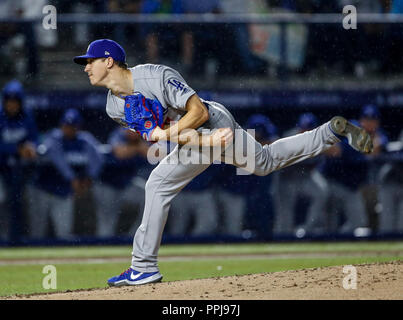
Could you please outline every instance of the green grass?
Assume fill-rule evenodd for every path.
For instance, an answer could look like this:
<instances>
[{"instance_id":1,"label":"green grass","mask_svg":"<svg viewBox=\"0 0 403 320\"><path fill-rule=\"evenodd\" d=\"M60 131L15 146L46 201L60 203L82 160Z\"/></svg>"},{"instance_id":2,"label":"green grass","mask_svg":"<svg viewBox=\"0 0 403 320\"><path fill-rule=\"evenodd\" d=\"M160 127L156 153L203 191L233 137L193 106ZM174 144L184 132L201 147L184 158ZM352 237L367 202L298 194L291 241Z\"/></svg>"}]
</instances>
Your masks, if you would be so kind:
<instances>
[{"instance_id":1,"label":"green grass","mask_svg":"<svg viewBox=\"0 0 403 320\"><path fill-rule=\"evenodd\" d=\"M255 244L236 244L214 245L165 245L161 247L160 256L207 254L209 255L236 254L271 254L292 253L351 252L369 252L373 251L382 252L403 252L403 242L387 242L319 243L305 243L277 243ZM130 245L125 246L62 247L51 248L47 247L23 248L0 248L0 261L3 259L30 259L53 258L86 258L109 257L130 257L132 249Z\"/></svg>"},{"instance_id":2,"label":"green grass","mask_svg":"<svg viewBox=\"0 0 403 320\"><path fill-rule=\"evenodd\" d=\"M403 246L402 242L380 243L370 243L344 243L256 244L222 245L162 246L161 251L161 256L182 256L200 254L226 254L293 253L339 252L340 256L334 257L326 256L313 258L308 255L299 257L281 258L266 258L262 257L246 258L222 258L218 256L207 259L200 258L172 261L163 259L159 264L161 272L164 276L164 281L170 281L269 272L339 265L381 262L397 260L402 260L403 254ZM57 270L57 290L46 290L42 288L42 281L46 275L42 273L43 267L48 263L44 260L36 264L0 265L0 297L15 294L24 294L106 287L106 280L110 277L118 274L129 266L131 250L130 246L123 247L33 248L18 248L0 249L0 259L16 259L14 260L45 258L85 258L108 257L126 257L128 262L110 263L55 263ZM366 255L349 256L341 254L343 252L349 253L362 252Z\"/></svg>"}]
</instances>

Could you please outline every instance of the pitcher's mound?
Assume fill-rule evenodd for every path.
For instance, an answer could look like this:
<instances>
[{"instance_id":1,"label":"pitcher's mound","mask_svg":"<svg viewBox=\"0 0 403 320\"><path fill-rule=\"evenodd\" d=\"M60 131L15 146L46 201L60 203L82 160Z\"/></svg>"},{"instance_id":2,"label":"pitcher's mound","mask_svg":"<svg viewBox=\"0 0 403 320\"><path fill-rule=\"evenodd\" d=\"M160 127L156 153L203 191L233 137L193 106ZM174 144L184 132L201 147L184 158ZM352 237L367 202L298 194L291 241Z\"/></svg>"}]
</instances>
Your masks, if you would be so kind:
<instances>
[{"instance_id":1,"label":"pitcher's mound","mask_svg":"<svg viewBox=\"0 0 403 320\"><path fill-rule=\"evenodd\" d=\"M286 299L403 299L403 261L396 262L355 265L354 268L339 266L260 274L180 281L158 283L141 286L84 290L59 293L11 297L11 299L102 299L125 300L130 299L165 300L210 299L219 300L223 299L236 300L252 299L257 300Z\"/></svg>"}]
</instances>

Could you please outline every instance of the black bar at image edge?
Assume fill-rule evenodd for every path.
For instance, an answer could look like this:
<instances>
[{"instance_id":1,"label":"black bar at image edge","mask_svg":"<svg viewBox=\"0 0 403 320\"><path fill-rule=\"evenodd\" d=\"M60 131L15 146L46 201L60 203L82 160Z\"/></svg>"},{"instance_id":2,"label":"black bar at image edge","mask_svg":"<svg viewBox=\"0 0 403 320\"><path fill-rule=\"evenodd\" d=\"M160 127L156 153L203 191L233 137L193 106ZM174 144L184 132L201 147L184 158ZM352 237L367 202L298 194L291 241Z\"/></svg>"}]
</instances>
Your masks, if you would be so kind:
<instances>
[{"instance_id":1,"label":"black bar at image edge","mask_svg":"<svg viewBox=\"0 0 403 320\"><path fill-rule=\"evenodd\" d=\"M144 316L144 319L272 319L276 313L282 317L287 317L304 313L307 317L321 319L325 316L331 314L335 317L339 316L346 317L357 316L361 317L383 309L381 307L387 307L389 311L401 310L403 301L393 301L379 300L375 301L361 300L324 300L320 301L308 300L231 300L158 300L154 301L146 300L139 300L133 301L129 300L87 301L70 300L66 301L36 300L32 301L14 300L8 300L0 302L0 306L4 313L8 307L14 314L20 312L31 316L36 313L40 315L55 317L60 316L76 315L82 316L87 313L92 317L99 315L104 317L122 315L139 318ZM27 304L27 308L23 308L23 304Z\"/></svg>"}]
</instances>

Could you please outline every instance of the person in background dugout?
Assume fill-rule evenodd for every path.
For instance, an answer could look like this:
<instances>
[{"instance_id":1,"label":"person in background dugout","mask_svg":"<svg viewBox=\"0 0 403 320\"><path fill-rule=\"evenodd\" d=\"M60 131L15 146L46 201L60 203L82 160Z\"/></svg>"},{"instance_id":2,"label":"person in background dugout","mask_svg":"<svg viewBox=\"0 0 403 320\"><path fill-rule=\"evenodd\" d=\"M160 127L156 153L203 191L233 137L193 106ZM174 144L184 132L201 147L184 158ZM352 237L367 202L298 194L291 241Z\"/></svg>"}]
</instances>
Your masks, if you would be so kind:
<instances>
[{"instance_id":1,"label":"person in background dugout","mask_svg":"<svg viewBox=\"0 0 403 320\"><path fill-rule=\"evenodd\" d=\"M378 178L382 165L381 161L376 161L379 157L383 155L389 140L387 136L381 127L381 115L377 105L369 104L362 108L359 120L360 126L366 130L370 135L373 141L374 149L372 154L366 156L368 160L368 182L360 188L363 195L367 214L369 227L375 231L378 227L379 223L379 210L377 210L377 206L379 198L379 183Z\"/></svg>"},{"instance_id":2,"label":"person in background dugout","mask_svg":"<svg viewBox=\"0 0 403 320\"><path fill-rule=\"evenodd\" d=\"M341 234L353 234L357 228L368 227L368 217L366 211L363 195L361 191L364 186L368 185L369 179L370 158L348 147L346 139L341 141L324 152L324 159L319 166L319 170L326 180L327 184L327 199L329 207L328 227L330 232L338 232ZM358 127L360 125L359 121L355 120L349 121Z\"/></svg>"},{"instance_id":3,"label":"person in background dugout","mask_svg":"<svg viewBox=\"0 0 403 320\"><path fill-rule=\"evenodd\" d=\"M378 234L394 234L403 233L403 148L399 148L401 150L393 151L389 154L397 157L396 160L384 164L381 169L379 175L379 181L380 185L379 190L379 200L382 207L379 217ZM403 130L402 130L399 137L399 141L403 146Z\"/></svg>"},{"instance_id":4,"label":"person in background dugout","mask_svg":"<svg viewBox=\"0 0 403 320\"><path fill-rule=\"evenodd\" d=\"M271 221L273 218L273 213L271 189L271 180L276 178L276 173L263 177L256 177L258 176L238 172L233 166L228 165L224 165L221 171L221 178L216 180L220 182L216 194L223 219L222 224L223 233L235 236L240 236L243 230L245 237L252 237L267 238L271 232ZM268 117L262 114L254 114L248 118L245 126L250 129L254 130L255 139L259 142L265 144L270 144L278 139L277 128Z\"/></svg>"},{"instance_id":5,"label":"person in background dugout","mask_svg":"<svg viewBox=\"0 0 403 320\"><path fill-rule=\"evenodd\" d=\"M137 176L139 169L147 165L147 153L149 146L138 134L124 128L120 127L112 131L108 139L108 143L111 147L111 151L105 155L105 161L98 180L94 185L94 194L96 201L96 223L97 221L96 234L99 237L110 237L119 233L117 229L119 218L122 212L122 205L127 204L136 206L138 210L138 215L133 220L132 227L126 232L134 232L139 226L141 219L141 214L144 208L145 190L144 192L145 180Z\"/></svg>"},{"instance_id":6,"label":"person in background dugout","mask_svg":"<svg viewBox=\"0 0 403 320\"><path fill-rule=\"evenodd\" d=\"M243 176L238 176L236 173L236 168L230 165L225 164L215 169L219 172L215 177L217 182L216 185L215 193L220 220L219 227L219 233L229 236L241 236L244 226L244 218L246 211L246 203L245 190L250 191L243 185L242 180Z\"/></svg>"},{"instance_id":7,"label":"person in background dugout","mask_svg":"<svg viewBox=\"0 0 403 320\"><path fill-rule=\"evenodd\" d=\"M93 180L97 178L102 164L102 158L97 148L99 143L91 133L80 129L82 122L81 114L76 109L68 109L61 118L60 128L55 128L45 135L43 143L40 147L43 151L43 156L39 159L36 173L30 193L32 201L29 212L30 220L30 236L37 239L47 236L48 223L50 218L54 227L55 237L67 239L73 235L74 209L74 196L81 196L89 190Z\"/></svg>"},{"instance_id":8,"label":"person in background dugout","mask_svg":"<svg viewBox=\"0 0 403 320\"><path fill-rule=\"evenodd\" d=\"M280 171L276 187L274 188L276 196L276 219L274 229L275 234L291 235L295 233L296 237L302 237L308 234L319 234L324 232L325 226L325 218L326 190L327 186L326 181L317 169L321 156L309 159L300 164L285 169ZM284 137L302 133L314 129L318 123L317 117L311 113L302 113L299 118L296 127L286 132ZM309 202L305 219L298 219L301 212L301 205L297 206L298 200L303 198L310 201Z\"/></svg>"},{"instance_id":9,"label":"person in background dugout","mask_svg":"<svg viewBox=\"0 0 403 320\"><path fill-rule=\"evenodd\" d=\"M272 234L274 219L273 186L273 182L278 179L278 172L274 172L273 174L263 177L258 177L254 175L246 175L241 177L245 186L245 190L251 191L245 193L246 201L246 208L247 208L244 220L244 229L252 231L251 237L254 234L257 238L264 239L269 238ZM270 144L279 139L278 129L271 120L270 118L262 114L253 114L246 121L245 127L255 130L255 139L262 144Z\"/></svg>"},{"instance_id":10,"label":"person in background dugout","mask_svg":"<svg viewBox=\"0 0 403 320\"><path fill-rule=\"evenodd\" d=\"M179 54L178 46L182 48L183 65L187 65L190 61L190 52L184 48L188 47L187 43L189 40L184 29L184 26L179 24L143 24L141 27L141 34L145 41L146 48L145 46L147 62L152 63L161 62L162 58L171 57ZM145 14L182 14L184 13L182 0L145 0L141 2L140 13Z\"/></svg>"},{"instance_id":11,"label":"person in background dugout","mask_svg":"<svg viewBox=\"0 0 403 320\"><path fill-rule=\"evenodd\" d=\"M361 127L365 129L370 135L373 141L374 147L373 152L370 157L374 157L378 155L383 152L385 147L388 142L388 138L381 128L381 117L379 109L376 105L369 104L364 106L361 111L359 122Z\"/></svg>"},{"instance_id":12,"label":"person in background dugout","mask_svg":"<svg viewBox=\"0 0 403 320\"><path fill-rule=\"evenodd\" d=\"M202 173L194 179L176 196L171 205L171 212L168 218L168 229L170 234L174 236L181 236L189 234L193 236L207 236L215 233L218 226L218 213L216 204L211 186L215 176L216 166L213 166ZM236 213L234 213L236 219Z\"/></svg>"},{"instance_id":13,"label":"person in background dugout","mask_svg":"<svg viewBox=\"0 0 403 320\"><path fill-rule=\"evenodd\" d=\"M36 147L38 135L34 118L28 110L24 106L24 90L22 84L16 80L12 80L6 84L2 91L2 105L0 111L0 172L5 186L8 211L8 222L9 236L10 240L18 242L23 233L23 225L22 202L25 183L29 172L28 170L37 156Z\"/></svg>"},{"instance_id":14,"label":"person in background dugout","mask_svg":"<svg viewBox=\"0 0 403 320\"><path fill-rule=\"evenodd\" d=\"M184 31L183 36L183 73L187 74L198 73L202 74L206 72L212 74L217 71L214 64L218 62L217 69L221 74L222 68L224 62L232 60L232 56L236 52L229 52L227 47L233 48L233 46L228 46L229 36L228 29L230 28L225 24L209 23L207 24L185 24L183 27ZM207 0L201 1L181 0L184 15L185 14L202 14L217 15L222 13L221 4L219 0ZM212 67L207 66L209 59Z\"/></svg>"}]
</instances>

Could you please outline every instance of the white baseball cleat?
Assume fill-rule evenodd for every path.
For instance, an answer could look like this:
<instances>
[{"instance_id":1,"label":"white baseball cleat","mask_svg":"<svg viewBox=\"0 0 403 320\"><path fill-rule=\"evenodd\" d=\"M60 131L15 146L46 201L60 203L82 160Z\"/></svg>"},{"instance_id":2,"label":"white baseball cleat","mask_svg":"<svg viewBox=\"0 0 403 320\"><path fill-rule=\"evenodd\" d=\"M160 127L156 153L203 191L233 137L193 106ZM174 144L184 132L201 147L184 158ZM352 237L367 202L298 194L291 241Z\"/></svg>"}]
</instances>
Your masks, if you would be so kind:
<instances>
[{"instance_id":1,"label":"white baseball cleat","mask_svg":"<svg viewBox=\"0 0 403 320\"><path fill-rule=\"evenodd\" d=\"M330 128L335 135L338 136L346 137L350 146L357 151L364 153L371 153L373 150L373 143L371 138L369 134L364 129L357 126L348 121L344 118L340 116L334 116L330 121Z\"/></svg>"}]
</instances>

